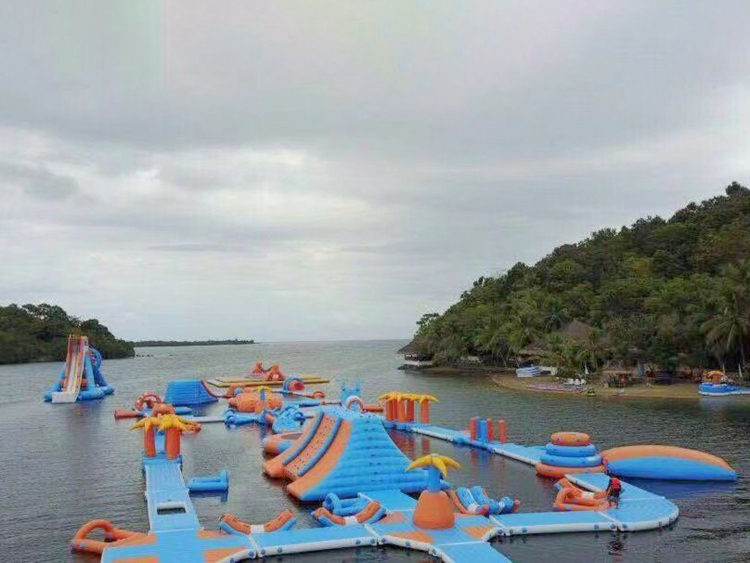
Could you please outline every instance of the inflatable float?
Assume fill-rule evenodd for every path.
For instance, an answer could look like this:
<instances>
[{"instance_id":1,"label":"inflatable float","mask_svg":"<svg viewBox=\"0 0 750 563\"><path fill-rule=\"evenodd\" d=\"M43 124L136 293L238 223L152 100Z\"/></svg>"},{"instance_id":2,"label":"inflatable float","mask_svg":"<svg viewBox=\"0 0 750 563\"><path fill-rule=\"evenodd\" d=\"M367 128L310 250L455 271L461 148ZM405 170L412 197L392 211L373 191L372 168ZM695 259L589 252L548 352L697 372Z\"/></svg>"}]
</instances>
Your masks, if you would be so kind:
<instances>
[{"instance_id":1,"label":"inflatable float","mask_svg":"<svg viewBox=\"0 0 750 563\"><path fill-rule=\"evenodd\" d=\"M288 509L281 513L275 518L264 524L249 524L228 513L223 515L220 520L219 527L221 530L229 534L240 535L250 535L291 529L295 525L297 520L293 511Z\"/></svg>"},{"instance_id":2,"label":"inflatable float","mask_svg":"<svg viewBox=\"0 0 750 563\"><path fill-rule=\"evenodd\" d=\"M609 509L610 505L605 491L598 491L596 492L586 491L576 486L568 480L563 478L555 486L560 489L554 502L553 509L556 511L600 511Z\"/></svg>"},{"instance_id":3,"label":"inflatable float","mask_svg":"<svg viewBox=\"0 0 750 563\"><path fill-rule=\"evenodd\" d=\"M336 514L324 506L321 507L312 512L312 517L324 527L337 526L344 526L371 523L377 522L385 515L386 511L384 507L379 503L375 501L369 501L360 511L354 514L342 516Z\"/></svg>"},{"instance_id":4,"label":"inflatable float","mask_svg":"<svg viewBox=\"0 0 750 563\"><path fill-rule=\"evenodd\" d=\"M455 490L446 491L460 513L473 515L504 514L511 513L517 510L520 505L520 500L514 500L507 496L498 501L490 498L481 486L475 486L470 488L460 487Z\"/></svg>"},{"instance_id":5,"label":"inflatable float","mask_svg":"<svg viewBox=\"0 0 750 563\"><path fill-rule=\"evenodd\" d=\"M248 413L259 413L264 410L273 410L283 408L283 396L277 393L270 392L270 389L258 389L250 391L244 391L229 399L228 400L229 407L239 412Z\"/></svg>"},{"instance_id":6,"label":"inflatable float","mask_svg":"<svg viewBox=\"0 0 750 563\"><path fill-rule=\"evenodd\" d=\"M652 445L634 445L614 448L602 452L601 454L608 472L619 477L650 479L698 481L737 481L737 473L721 458L701 451L672 446Z\"/></svg>"},{"instance_id":7,"label":"inflatable float","mask_svg":"<svg viewBox=\"0 0 750 563\"><path fill-rule=\"evenodd\" d=\"M222 470L218 475L209 477L196 477L189 480L186 485L190 492L224 492L229 490L229 482L228 473L226 470Z\"/></svg>"},{"instance_id":8,"label":"inflatable float","mask_svg":"<svg viewBox=\"0 0 750 563\"><path fill-rule=\"evenodd\" d=\"M85 553L102 554L106 548L114 546L128 542L129 543L136 539L145 539L147 534L116 528L110 521L99 519L88 522L83 525L77 532L69 544L73 551ZM104 541L89 539L88 536L96 530L101 530L104 535Z\"/></svg>"}]
</instances>

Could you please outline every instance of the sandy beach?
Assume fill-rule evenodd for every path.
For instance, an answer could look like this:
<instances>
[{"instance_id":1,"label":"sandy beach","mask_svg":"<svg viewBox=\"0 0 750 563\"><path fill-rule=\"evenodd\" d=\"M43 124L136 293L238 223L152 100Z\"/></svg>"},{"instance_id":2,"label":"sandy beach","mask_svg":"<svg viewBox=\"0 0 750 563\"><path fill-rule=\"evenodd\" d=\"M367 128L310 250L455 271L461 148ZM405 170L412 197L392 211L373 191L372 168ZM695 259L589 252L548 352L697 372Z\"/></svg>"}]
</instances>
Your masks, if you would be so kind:
<instances>
[{"instance_id":1,"label":"sandy beach","mask_svg":"<svg viewBox=\"0 0 750 563\"><path fill-rule=\"evenodd\" d=\"M490 374L490 376L494 383L501 387L518 391L574 395L578 394L585 395L585 389L589 387L596 389L596 398L609 397L633 398L688 399L697 399L701 398L697 390L697 384L689 383L676 383L669 385L636 385L624 388L604 387L599 384L585 386L577 393L575 389L564 386L551 377L518 378L512 373Z\"/></svg>"}]
</instances>

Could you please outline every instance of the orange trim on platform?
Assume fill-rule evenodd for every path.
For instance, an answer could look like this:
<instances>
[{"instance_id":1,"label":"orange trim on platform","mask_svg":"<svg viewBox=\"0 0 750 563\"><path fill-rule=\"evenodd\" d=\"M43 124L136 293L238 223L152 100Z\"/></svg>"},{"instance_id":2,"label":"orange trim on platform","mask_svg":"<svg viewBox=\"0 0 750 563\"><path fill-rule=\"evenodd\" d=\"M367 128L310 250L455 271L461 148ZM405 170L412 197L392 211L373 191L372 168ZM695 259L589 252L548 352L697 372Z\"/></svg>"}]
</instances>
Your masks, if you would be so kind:
<instances>
[{"instance_id":1,"label":"orange trim on platform","mask_svg":"<svg viewBox=\"0 0 750 563\"><path fill-rule=\"evenodd\" d=\"M217 548L204 551L204 563L217 563L228 557L242 553L246 551L246 548L233 547L229 548Z\"/></svg>"},{"instance_id":2,"label":"orange trim on platform","mask_svg":"<svg viewBox=\"0 0 750 563\"><path fill-rule=\"evenodd\" d=\"M602 473L606 472L604 465L600 465L592 467L567 467L551 466L540 462L536 464L535 468L538 475L551 478L560 479L564 478L568 474L591 473Z\"/></svg>"},{"instance_id":3,"label":"orange trim on platform","mask_svg":"<svg viewBox=\"0 0 750 563\"><path fill-rule=\"evenodd\" d=\"M156 535L152 534L144 534L138 535L132 537L117 541L117 547L128 546L147 545L151 545L156 544L157 540ZM114 545L113 543L108 545Z\"/></svg>"},{"instance_id":4,"label":"orange trim on platform","mask_svg":"<svg viewBox=\"0 0 750 563\"><path fill-rule=\"evenodd\" d=\"M208 530L197 530L196 533L199 539L212 539L226 537L226 535L219 532Z\"/></svg>"},{"instance_id":5,"label":"orange trim on platform","mask_svg":"<svg viewBox=\"0 0 750 563\"><path fill-rule=\"evenodd\" d=\"M489 532L495 531L497 529L495 526L487 525L482 525L480 526L472 526L464 528L459 528L464 532L472 537L480 540L485 538Z\"/></svg>"},{"instance_id":6,"label":"orange trim on platform","mask_svg":"<svg viewBox=\"0 0 750 563\"><path fill-rule=\"evenodd\" d=\"M718 466L726 469L733 470L723 459L708 453L696 450L672 446L652 445L635 445L618 447L603 451L600 454L606 463L618 460L646 457L668 457L692 460Z\"/></svg>"},{"instance_id":7,"label":"orange trim on platform","mask_svg":"<svg viewBox=\"0 0 750 563\"><path fill-rule=\"evenodd\" d=\"M428 534L424 532L420 531L409 531L407 532L396 532L385 534L388 536L399 538L412 541L416 541L429 544L434 544L434 539Z\"/></svg>"},{"instance_id":8,"label":"orange trim on platform","mask_svg":"<svg viewBox=\"0 0 750 563\"><path fill-rule=\"evenodd\" d=\"M287 491L297 498L301 498L305 492L315 486L324 479L339 462L349 442L351 434L352 425L351 421L346 420L342 420L335 438L321 458L306 474L287 486Z\"/></svg>"}]
</instances>

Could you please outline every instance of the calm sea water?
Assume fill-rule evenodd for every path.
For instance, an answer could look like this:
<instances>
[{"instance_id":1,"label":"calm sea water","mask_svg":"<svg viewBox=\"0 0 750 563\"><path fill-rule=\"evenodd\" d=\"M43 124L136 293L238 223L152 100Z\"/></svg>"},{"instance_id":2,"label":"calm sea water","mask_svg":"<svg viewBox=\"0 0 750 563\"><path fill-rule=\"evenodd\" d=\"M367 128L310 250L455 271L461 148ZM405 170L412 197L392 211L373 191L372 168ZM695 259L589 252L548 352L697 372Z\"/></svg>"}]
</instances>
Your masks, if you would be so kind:
<instances>
[{"instance_id":1,"label":"calm sea water","mask_svg":"<svg viewBox=\"0 0 750 563\"><path fill-rule=\"evenodd\" d=\"M257 360L280 362L287 373L328 375L333 381L322 389L337 398L339 383L360 380L366 400L392 389L428 392L441 398L433 410L433 421L448 427L465 427L471 415L508 419L510 440L533 444L544 444L552 432L565 429L590 432L599 447L638 443L664 443L704 449L726 458L743 475L737 485L645 484L645 488L670 497L681 507L681 517L672 529L627 535L579 534L528 537L494 542L495 547L517 562L637 561L682 562L750 560L750 496L747 477L750 473L750 403L731 399L706 399L698 401L612 400L526 394L500 390L484 377L435 376L398 372L399 359L394 353L404 342L273 343L239 346L140 349L147 357L104 362L104 373L117 392L106 400L72 405L43 404L42 395L59 372L60 364L0 366L0 511L0 562L90 562L96 557L70 554L66 544L81 524L95 518L107 518L120 527L137 530L148 529L140 463L141 434L127 430L132 421L114 421L113 409L131 406L135 397L147 389L162 393L170 379L242 374ZM261 429L253 426L228 431L222 424L207 424L201 433L184 439L185 476L206 475L228 468L231 476L228 498L212 496L194 498L198 514L204 526L215 529L220 516L227 511L253 522L264 522L289 506L301 512L301 526L312 524L308 514L315 506L301 507L285 494L282 484L262 477ZM552 482L538 478L530 467L503 458L425 438L395 433L395 441L411 457L434 451L455 457L464 467L449 476L454 485L483 484L494 496L510 495L522 500L522 510L550 510L554 496ZM427 561L423 554L387 548L284 557L284 561ZM211 406L204 412L222 412L221 404Z\"/></svg>"}]
</instances>

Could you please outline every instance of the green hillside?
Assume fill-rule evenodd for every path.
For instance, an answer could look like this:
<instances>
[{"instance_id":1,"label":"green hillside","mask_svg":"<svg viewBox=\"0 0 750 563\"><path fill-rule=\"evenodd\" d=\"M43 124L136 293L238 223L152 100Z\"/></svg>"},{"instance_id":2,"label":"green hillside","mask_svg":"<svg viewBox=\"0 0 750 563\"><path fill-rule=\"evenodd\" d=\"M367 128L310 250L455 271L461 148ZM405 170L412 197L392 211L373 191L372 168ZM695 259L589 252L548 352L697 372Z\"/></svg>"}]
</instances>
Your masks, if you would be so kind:
<instances>
[{"instance_id":1,"label":"green hillside","mask_svg":"<svg viewBox=\"0 0 750 563\"><path fill-rule=\"evenodd\" d=\"M750 190L735 182L726 188L726 194L699 203L691 203L666 220L659 217L642 218L629 227L599 230L582 242L560 246L532 267L519 262L500 277L481 277L444 314L425 314L419 322L414 342L422 353L432 355L439 363L450 364L467 355L478 355L486 364L515 365L517 352L532 342L545 342L551 361L563 366L574 366L586 360L593 368L607 360L631 362L636 359L652 361L664 367L679 364L699 366L725 365L732 369L743 360L750 331ZM585 342L567 342L554 332L575 318L595 327Z\"/></svg>"},{"instance_id":2,"label":"green hillside","mask_svg":"<svg viewBox=\"0 0 750 563\"><path fill-rule=\"evenodd\" d=\"M65 360L68 335L72 333L87 335L91 344L101 352L104 358L120 358L134 356L134 348L132 343L115 337L109 330L96 319L81 320L71 316L59 306L44 304L36 305L29 304L21 306L14 304L0 308L0 364L20 363L34 361L48 361Z\"/></svg>"}]
</instances>

